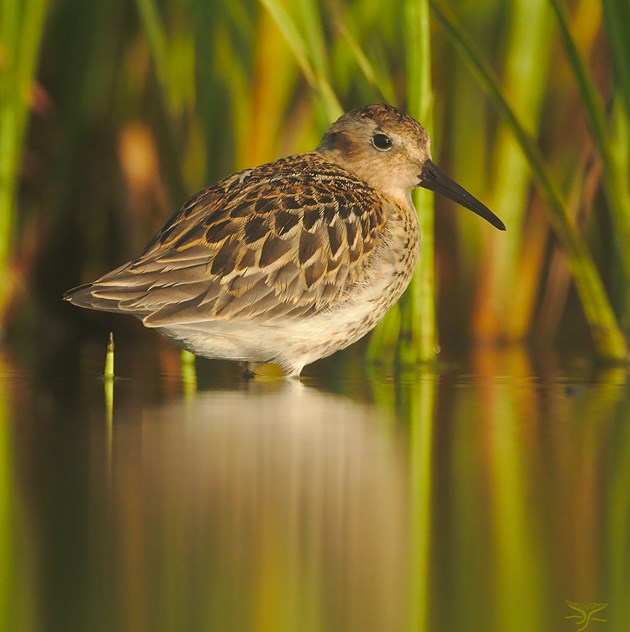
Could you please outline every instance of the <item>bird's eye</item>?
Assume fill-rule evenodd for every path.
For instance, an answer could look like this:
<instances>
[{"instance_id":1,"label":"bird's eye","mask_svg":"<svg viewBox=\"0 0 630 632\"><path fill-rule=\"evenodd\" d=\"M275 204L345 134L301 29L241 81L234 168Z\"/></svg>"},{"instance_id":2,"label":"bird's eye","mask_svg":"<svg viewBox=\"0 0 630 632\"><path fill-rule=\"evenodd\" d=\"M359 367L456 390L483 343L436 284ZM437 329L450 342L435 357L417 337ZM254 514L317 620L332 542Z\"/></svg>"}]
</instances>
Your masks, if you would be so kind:
<instances>
[{"instance_id":1,"label":"bird's eye","mask_svg":"<svg viewBox=\"0 0 630 632\"><path fill-rule=\"evenodd\" d=\"M372 139L372 143L375 148L381 151L386 151L392 148L392 141L389 136L381 132L378 132L373 135Z\"/></svg>"}]
</instances>

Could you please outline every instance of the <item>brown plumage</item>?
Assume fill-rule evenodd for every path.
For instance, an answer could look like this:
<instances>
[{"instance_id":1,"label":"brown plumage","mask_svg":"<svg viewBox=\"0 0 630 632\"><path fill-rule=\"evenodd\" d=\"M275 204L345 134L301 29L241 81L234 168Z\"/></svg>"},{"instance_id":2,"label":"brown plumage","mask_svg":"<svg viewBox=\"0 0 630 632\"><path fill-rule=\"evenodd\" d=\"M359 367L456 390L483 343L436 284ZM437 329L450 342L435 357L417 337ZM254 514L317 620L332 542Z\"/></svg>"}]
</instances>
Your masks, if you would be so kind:
<instances>
[{"instance_id":1,"label":"brown plumage","mask_svg":"<svg viewBox=\"0 0 630 632\"><path fill-rule=\"evenodd\" d=\"M409 191L418 185L443 192L502 227L499 219L436 168L430 160L428 134L415 120L386 105L374 105L346 114L330 127L317 151L289 157L227 177L190 198L135 259L89 284L71 290L64 297L77 306L132 314L196 354L237 360L245 363L276 361L291 375L298 375L304 365L350 344L370 330L407 287L417 258L418 230Z\"/></svg>"}]
</instances>

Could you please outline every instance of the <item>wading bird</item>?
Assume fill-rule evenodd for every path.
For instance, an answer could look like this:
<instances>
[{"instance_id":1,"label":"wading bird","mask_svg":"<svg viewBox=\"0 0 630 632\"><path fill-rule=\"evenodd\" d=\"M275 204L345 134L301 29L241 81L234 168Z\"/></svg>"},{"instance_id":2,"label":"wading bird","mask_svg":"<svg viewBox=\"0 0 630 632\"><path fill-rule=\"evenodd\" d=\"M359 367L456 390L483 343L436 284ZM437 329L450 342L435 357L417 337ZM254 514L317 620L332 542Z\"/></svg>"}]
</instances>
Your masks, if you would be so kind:
<instances>
[{"instance_id":1,"label":"wading bird","mask_svg":"<svg viewBox=\"0 0 630 632\"><path fill-rule=\"evenodd\" d=\"M504 230L504 223L478 200L442 172L431 160L429 134L416 120L388 105L374 104L346 113L329 128L316 151L286 157L227 177L197 193L181 207L137 257L95 281L68 291L64 298L77 306L98 310L131 314L196 355L240 361L248 372L252 364L273 362L279 364L291 378L299 376L304 366L352 344L371 330L404 292L412 276L419 252L419 231L410 192L419 186L446 196Z\"/></svg>"}]
</instances>

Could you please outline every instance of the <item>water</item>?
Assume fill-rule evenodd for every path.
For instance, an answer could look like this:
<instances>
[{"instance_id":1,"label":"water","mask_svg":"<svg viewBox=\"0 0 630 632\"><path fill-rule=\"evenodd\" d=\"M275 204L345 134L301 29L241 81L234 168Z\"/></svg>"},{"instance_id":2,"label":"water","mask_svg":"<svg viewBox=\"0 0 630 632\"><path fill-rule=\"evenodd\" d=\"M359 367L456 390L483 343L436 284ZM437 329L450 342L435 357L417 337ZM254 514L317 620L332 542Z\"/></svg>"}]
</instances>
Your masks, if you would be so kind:
<instances>
[{"instance_id":1,"label":"water","mask_svg":"<svg viewBox=\"0 0 630 632\"><path fill-rule=\"evenodd\" d=\"M522 350L503 352L482 349L442 369L394 377L377 372L368 375L352 354L341 354L309 369L302 385L267 377L245 385L232 365L200 363L196 382L181 376L177 354L162 345L150 349L128 345L119 350L112 408L109 412L104 384L98 378L104 350L93 345L69 351L60 371L25 368L5 353L0 371L0 621L2 631L85 631L204 630L233 631L550 631L579 629L581 614L565 602L609 604L591 618L586 630L630 630L630 403L625 369L594 370L589 362L533 358Z\"/></svg>"}]
</instances>

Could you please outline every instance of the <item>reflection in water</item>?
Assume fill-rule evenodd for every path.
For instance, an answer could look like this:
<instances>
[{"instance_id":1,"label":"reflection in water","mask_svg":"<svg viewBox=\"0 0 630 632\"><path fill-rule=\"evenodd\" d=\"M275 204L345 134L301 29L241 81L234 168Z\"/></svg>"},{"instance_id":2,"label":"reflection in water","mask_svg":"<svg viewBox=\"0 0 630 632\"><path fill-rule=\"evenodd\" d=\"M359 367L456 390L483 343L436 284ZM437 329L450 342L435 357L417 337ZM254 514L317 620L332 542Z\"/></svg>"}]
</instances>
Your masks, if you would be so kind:
<instances>
[{"instance_id":1,"label":"reflection in water","mask_svg":"<svg viewBox=\"0 0 630 632\"><path fill-rule=\"evenodd\" d=\"M192 629L202 624L212 629L330 630L340 621L357 630L395 630L404 628L406 596L405 576L400 574L406 551L406 497L403 456L395 441L379 432L385 420L373 406L358 404L296 384L254 384L245 392L205 393L144 414L139 423L122 424L115 429L112 492L115 537L118 541L116 581L127 601L123 609L134 615L134 629L156 629L161 622ZM155 546L163 549L156 560Z\"/></svg>"},{"instance_id":2,"label":"reflection in water","mask_svg":"<svg viewBox=\"0 0 630 632\"><path fill-rule=\"evenodd\" d=\"M151 374L153 363L134 361L133 379L116 381L112 426L108 426L102 381L52 379L36 385L5 365L0 376L0 567L5 591L0 591L0 630L83 630L390 631L551 631L577 628L565 601L609 603L597 625L603 632L629 629L630 611L627 593L630 570L630 421L625 369L587 376L584 370L562 371L548 361L538 370L526 353L485 350L474 353L467 371L424 372L394 380L360 378L336 384L356 398L331 394L316 377L307 386L270 380L197 393L193 382ZM229 383L229 378L218 376L212 383Z\"/></svg>"},{"instance_id":3,"label":"reflection in water","mask_svg":"<svg viewBox=\"0 0 630 632\"><path fill-rule=\"evenodd\" d=\"M13 442L12 412L9 405L13 394L12 389L15 385L12 374L12 368L0 352L0 630L27 630L34 629L34 608L33 589L37 580L32 568L32 544L29 540L29 530L23 514L20 510L20 483L15 480ZM15 391L21 390L16 386Z\"/></svg>"}]
</instances>

